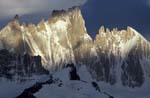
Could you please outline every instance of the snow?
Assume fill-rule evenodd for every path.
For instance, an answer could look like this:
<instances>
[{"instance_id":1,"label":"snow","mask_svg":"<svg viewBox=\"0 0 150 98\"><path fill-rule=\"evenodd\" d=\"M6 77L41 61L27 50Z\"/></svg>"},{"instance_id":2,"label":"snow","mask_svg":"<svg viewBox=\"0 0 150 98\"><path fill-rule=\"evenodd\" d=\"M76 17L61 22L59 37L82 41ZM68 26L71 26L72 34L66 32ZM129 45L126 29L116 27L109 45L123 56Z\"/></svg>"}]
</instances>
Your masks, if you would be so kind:
<instances>
[{"instance_id":1,"label":"snow","mask_svg":"<svg viewBox=\"0 0 150 98\"><path fill-rule=\"evenodd\" d=\"M34 56L35 55L40 55L45 62L46 62L46 60L42 52L39 48L38 45L31 34L32 33L27 32L25 33L26 35L25 36L25 40L26 42L29 46Z\"/></svg>"},{"instance_id":2,"label":"snow","mask_svg":"<svg viewBox=\"0 0 150 98\"><path fill-rule=\"evenodd\" d=\"M87 33L85 34L84 35L84 39L87 41L92 41L92 39Z\"/></svg>"},{"instance_id":3,"label":"snow","mask_svg":"<svg viewBox=\"0 0 150 98\"><path fill-rule=\"evenodd\" d=\"M62 31L67 30L68 27L68 23L62 20L58 20L55 24L52 25L52 29L56 29L58 31Z\"/></svg>"},{"instance_id":4,"label":"snow","mask_svg":"<svg viewBox=\"0 0 150 98\"><path fill-rule=\"evenodd\" d=\"M138 36L144 40L146 42L148 42L143 36L134 29L131 27L128 28Z\"/></svg>"},{"instance_id":5,"label":"snow","mask_svg":"<svg viewBox=\"0 0 150 98\"><path fill-rule=\"evenodd\" d=\"M125 43L120 45L121 49L121 54L122 58L126 57L132 48L134 48L135 44L136 45L139 38L139 36L135 35L137 36L135 36L131 39L129 40Z\"/></svg>"},{"instance_id":6,"label":"snow","mask_svg":"<svg viewBox=\"0 0 150 98\"><path fill-rule=\"evenodd\" d=\"M67 17L63 18L65 19L56 19L55 22L51 23L50 23L47 21L45 21L43 26L46 28L39 31L38 30L39 27L37 25L37 28L32 33L28 31L28 28L21 27L22 31L22 37L24 41L25 44L26 42L31 51L32 55L40 55L42 57L42 61L43 67L47 69L48 70L52 71L56 69L61 69L65 62L66 63L73 61L74 63L74 57L71 42L70 42L68 37L70 32L68 32L68 26L70 22L69 18ZM67 46L65 46L61 45L61 41L65 40L63 41L67 40ZM25 45L24 47L26 47Z\"/></svg>"},{"instance_id":7,"label":"snow","mask_svg":"<svg viewBox=\"0 0 150 98\"><path fill-rule=\"evenodd\" d=\"M145 96L150 96L149 92L150 88L143 87L139 88L131 88L125 87L121 85L112 85L114 86L105 83L103 82L99 82L99 84L101 88L103 91L108 91L106 92L112 95L116 98L146 98ZM148 98L150 97L147 97Z\"/></svg>"},{"instance_id":8,"label":"snow","mask_svg":"<svg viewBox=\"0 0 150 98\"><path fill-rule=\"evenodd\" d=\"M66 82L63 82L65 83L61 86L63 87L59 87L55 84L51 85L45 85L40 92L39 92L34 95L38 98L48 98L50 96L53 98L108 98L107 96L96 91L95 90L92 86L85 83L82 83L78 81L70 81Z\"/></svg>"},{"instance_id":9,"label":"snow","mask_svg":"<svg viewBox=\"0 0 150 98\"><path fill-rule=\"evenodd\" d=\"M87 81L93 81L93 80L90 73L89 72L86 66L87 65L82 65L78 70L78 74L79 74L82 80Z\"/></svg>"},{"instance_id":10,"label":"snow","mask_svg":"<svg viewBox=\"0 0 150 98\"><path fill-rule=\"evenodd\" d=\"M93 80L90 73L88 71L86 66L84 65L83 65L78 68L77 69L77 73L79 74L81 79L85 81L92 81ZM70 68L64 68L62 71L62 69L54 73L53 76L56 78L58 78L63 81L69 81L69 74Z\"/></svg>"},{"instance_id":11,"label":"snow","mask_svg":"<svg viewBox=\"0 0 150 98\"><path fill-rule=\"evenodd\" d=\"M49 59L48 58L47 62L50 62L47 66L46 64L46 68L50 70L55 70L55 68L59 66L59 68L61 68L63 67L59 65L64 65L60 63L67 63L74 60L73 57L74 59L72 48L70 41L69 43L68 33L67 31L69 22L67 21L69 21L67 17L65 18L67 19L62 20L60 19L56 21L53 25L48 24L48 22L45 23L46 31L47 32L46 36L48 37L48 41L44 41L47 42L47 46ZM70 48L66 48L66 46L62 46L60 43L61 40L62 42L62 39L67 39L67 47L68 47ZM50 61L52 61L53 58L53 62ZM42 34L41 36L43 36Z\"/></svg>"},{"instance_id":12,"label":"snow","mask_svg":"<svg viewBox=\"0 0 150 98\"><path fill-rule=\"evenodd\" d=\"M91 53L90 54L91 56L95 56L98 57L98 55L96 51L96 47L95 46L91 48Z\"/></svg>"},{"instance_id":13,"label":"snow","mask_svg":"<svg viewBox=\"0 0 150 98\"><path fill-rule=\"evenodd\" d=\"M146 95L141 98L150 98L150 95Z\"/></svg>"},{"instance_id":14,"label":"snow","mask_svg":"<svg viewBox=\"0 0 150 98\"><path fill-rule=\"evenodd\" d=\"M14 98L21 94L23 91L25 89L31 86L37 82L46 80L48 77L49 76L44 75L42 76L34 76L29 78L29 76L27 80L22 82L18 81L16 80L18 79L14 80L11 81L4 78L1 78L0 81L0 98Z\"/></svg>"},{"instance_id":15,"label":"snow","mask_svg":"<svg viewBox=\"0 0 150 98\"><path fill-rule=\"evenodd\" d=\"M47 98L51 97L52 98L110 98L103 92L105 92L113 96L115 97L113 98L149 98L150 96L149 92L150 88L149 86L143 86L139 88L131 88L125 87L119 84L114 85L110 85L104 82L99 82L91 78L91 76L87 69L85 65L83 65L78 68L77 67L77 72L79 75L81 79L81 81L70 81L69 78L69 68L65 68L54 73L53 74L53 78L61 80L62 81L58 81L52 84L46 84L42 86L44 87L34 94L37 98ZM35 76L30 78L29 77L30 81L25 81L21 83L16 80L17 81L9 81L5 79L1 79L0 82L0 98L13 98L19 95L23 92L23 90L29 87L30 87L37 82L43 81L47 80L49 76ZM91 84L92 81L96 81L99 85L102 92L100 92L96 91L94 87ZM63 84L60 86L58 85Z\"/></svg>"},{"instance_id":16,"label":"snow","mask_svg":"<svg viewBox=\"0 0 150 98\"><path fill-rule=\"evenodd\" d=\"M70 81L69 78L69 68L61 70L53 74L53 77L57 78L61 80L62 80L62 85L61 87L57 86L59 85L59 81L58 83L55 83L51 85L44 85L44 87L38 92L34 94L37 98L48 98L50 96L53 98L93 98L91 97L96 98L108 98L108 96L102 93L100 93L93 88L91 84L91 77L86 68L86 66L81 66L78 71L78 74L80 74L80 78L84 81L87 81L87 83L79 81Z\"/></svg>"},{"instance_id":17,"label":"snow","mask_svg":"<svg viewBox=\"0 0 150 98\"><path fill-rule=\"evenodd\" d=\"M58 71L53 74L54 77L57 78L58 78L63 81L69 81L69 70L71 69L68 68L64 68L66 69L60 70Z\"/></svg>"},{"instance_id":18,"label":"snow","mask_svg":"<svg viewBox=\"0 0 150 98\"><path fill-rule=\"evenodd\" d=\"M59 71L52 75L56 78L60 78L58 79L62 80L62 85L61 87L57 86L59 85L59 82L51 85L44 85L44 87L38 92L34 94L37 98L47 98L50 96L53 98L110 98L103 93L105 92L110 95L114 96L114 98L149 98L150 94L149 95L149 90L150 88L148 86L147 88L143 86L144 87L138 88L131 88L125 87L119 84L114 85L110 85L106 83L102 82L97 82L99 85L102 92L99 92L94 89L91 84L92 81L97 81L93 79L92 79L90 74L87 69L86 66L82 65L84 66L79 67L77 71L81 79L81 80L86 81L86 83L81 81L70 81L68 76L69 70L70 69L64 69Z\"/></svg>"}]
</instances>

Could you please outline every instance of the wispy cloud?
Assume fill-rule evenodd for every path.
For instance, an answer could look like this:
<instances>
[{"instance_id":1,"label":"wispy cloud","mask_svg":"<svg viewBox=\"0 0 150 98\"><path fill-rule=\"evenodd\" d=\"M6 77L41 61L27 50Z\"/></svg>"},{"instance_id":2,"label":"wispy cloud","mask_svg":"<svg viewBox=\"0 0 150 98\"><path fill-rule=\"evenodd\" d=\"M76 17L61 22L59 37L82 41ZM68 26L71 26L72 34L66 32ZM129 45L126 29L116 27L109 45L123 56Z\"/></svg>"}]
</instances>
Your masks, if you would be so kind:
<instances>
[{"instance_id":1,"label":"wispy cloud","mask_svg":"<svg viewBox=\"0 0 150 98\"><path fill-rule=\"evenodd\" d=\"M149 6L150 6L150 0L145 0L146 5Z\"/></svg>"},{"instance_id":2,"label":"wispy cloud","mask_svg":"<svg viewBox=\"0 0 150 98\"><path fill-rule=\"evenodd\" d=\"M49 11L49 12L55 9L66 9L73 6L82 5L85 3L86 3L87 0L0 0L0 18L3 19L1 18L6 18L14 16L15 14L24 15L34 13L46 12Z\"/></svg>"}]
</instances>

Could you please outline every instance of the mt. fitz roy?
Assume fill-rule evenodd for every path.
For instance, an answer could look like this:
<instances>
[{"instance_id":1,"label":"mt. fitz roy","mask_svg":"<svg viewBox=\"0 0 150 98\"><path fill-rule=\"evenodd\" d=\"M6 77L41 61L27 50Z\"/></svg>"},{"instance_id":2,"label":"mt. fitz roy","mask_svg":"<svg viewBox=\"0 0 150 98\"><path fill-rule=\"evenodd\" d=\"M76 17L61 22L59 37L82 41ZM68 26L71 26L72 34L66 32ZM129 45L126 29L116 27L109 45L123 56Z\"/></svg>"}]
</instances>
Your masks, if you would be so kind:
<instances>
[{"instance_id":1,"label":"mt. fitz roy","mask_svg":"<svg viewBox=\"0 0 150 98\"><path fill-rule=\"evenodd\" d=\"M52 15L47 21L41 20L38 25L32 24L27 25L24 23L20 26L18 18L16 18L10 22L0 31L0 49L2 50L7 49L10 53L14 53L17 55L22 55L26 53L32 56L40 56L42 60L42 66L45 68L42 70L47 70L52 71L57 70L63 68L66 64L74 62L77 65L86 65L93 78L102 81L106 82L112 85L120 83L124 86L135 87L139 87L146 83L150 80L150 43L139 33L131 27L127 27L127 30L121 30L113 29L111 32L109 29L105 29L103 26L100 28L95 40L93 40L88 34L85 25L85 23L80 10L77 6L66 11L53 11Z\"/></svg>"}]
</instances>

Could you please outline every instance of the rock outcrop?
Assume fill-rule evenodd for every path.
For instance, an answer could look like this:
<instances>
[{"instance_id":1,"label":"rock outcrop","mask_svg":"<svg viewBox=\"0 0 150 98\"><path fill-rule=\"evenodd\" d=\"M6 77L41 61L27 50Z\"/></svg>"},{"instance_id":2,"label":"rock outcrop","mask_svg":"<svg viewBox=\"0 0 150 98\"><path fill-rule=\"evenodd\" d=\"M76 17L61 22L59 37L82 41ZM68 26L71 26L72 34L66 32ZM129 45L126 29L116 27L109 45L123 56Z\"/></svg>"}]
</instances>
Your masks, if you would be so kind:
<instances>
[{"instance_id":1,"label":"rock outcrop","mask_svg":"<svg viewBox=\"0 0 150 98\"><path fill-rule=\"evenodd\" d=\"M85 22L83 18L80 10L77 6L66 11L62 10L63 11L53 11L52 16L47 20L41 20L37 25L30 23L28 26L24 23L21 25L17 16L0 31L0 49L7 49L9 52L17 54L17 55L26 53L32 56L35 56L35 61L41 59L36 56L41 56L42 64L38 63L35 65L42 65L46 69L52 71L63 68L67 64L72 62L75 64L83 64L87 66L93 77L100 81L104 81L111 84L119 83L119 82L126 86L132 87L141 86L144 82L149 80L150 76L150 45L148 41L141 35L137 31L130 27L127 28L127 30L117 30L117 28L112 30L106 29L102 26L99 31L94 42L88 34L85 26Z\"/></svg>"}]
</instances>

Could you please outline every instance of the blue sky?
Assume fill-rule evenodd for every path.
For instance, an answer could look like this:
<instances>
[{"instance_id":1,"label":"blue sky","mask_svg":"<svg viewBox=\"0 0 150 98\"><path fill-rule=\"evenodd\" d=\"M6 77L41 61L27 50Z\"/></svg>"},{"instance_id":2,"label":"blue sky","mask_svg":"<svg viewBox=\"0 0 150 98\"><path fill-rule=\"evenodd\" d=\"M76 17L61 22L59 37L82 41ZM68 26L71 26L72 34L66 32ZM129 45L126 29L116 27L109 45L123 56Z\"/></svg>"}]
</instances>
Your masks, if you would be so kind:
<instances>
[{"instance_id":1,"label":"blue sky","mask_svg":"<svg viewBox=\"0 0 150 98\"><path fill-rule=\"evenodd\" d=\"M116 27L120 29L126 29L127 26L131 26L144 35L145 37L150 38L150 0L149 1L147 0L90 0L84 5L83 10L83 14L87 23L86 24L88 28L87 28L90 33L94 33L98 30L99 26L103 25L106 27L112 28L111 29Z\"/></svg>"},{"instance_id":2,"label":"blue sky","mask_svg":"<svg viewBox=\"0 0 150 98\"><path fill-rule=\"evenodd\" d=\"M86 22L87 29L89 34L94 38L100 26L103 25L106 27L111 28L111 29L116 27L120 29L126 29L127 26L130 26L134 28L147 38L149 39L150 37L150 0L1 0L0 3L0 28L1 28L7 24L15 15L15 14L19 14L21 17L21 21L37 23L43 18L48 18L53 10L55 9L59 10L60 9L65 9L69 8L73 6L80 5L84 18Z\"/></svg>"}]
</instances>

